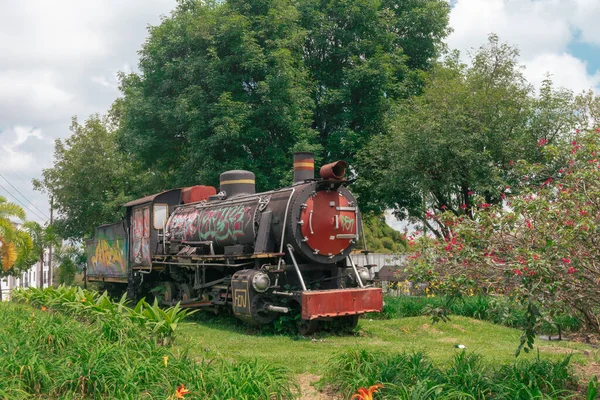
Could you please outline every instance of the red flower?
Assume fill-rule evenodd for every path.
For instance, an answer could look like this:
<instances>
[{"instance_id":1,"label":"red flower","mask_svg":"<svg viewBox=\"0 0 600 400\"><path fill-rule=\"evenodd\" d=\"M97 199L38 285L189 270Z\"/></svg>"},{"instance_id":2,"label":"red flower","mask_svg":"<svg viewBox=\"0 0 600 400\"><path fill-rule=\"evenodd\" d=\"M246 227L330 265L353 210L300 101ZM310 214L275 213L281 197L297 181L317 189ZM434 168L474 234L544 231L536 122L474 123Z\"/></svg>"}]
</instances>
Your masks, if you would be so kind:
<instances>
[{"instance_id":1,"label":"red flower","mask_svg":"<svg viewBox=\"0 0 600 400\"><path fill-rule=\"evenodd\" d=\"M515 269L514 272L515 275L522 275L522 271L519 269Z\"/></svg>"},{"instance_id":2,"label":"red flower","mask_svg":"<svg viewBox=\"0 0 600 400\"><path fill-rule=\"evenodd\" d=\"M467 205L463 203L464 204L461 204L460 208L463 209L463 210L467 208Z\"/></svg>"},{"instance_id":3,"label":"red flower","mask_svg":"<svg viewBox=\"0 0 600 400\"><path fill-rule=\"evenodd\" d=\"M186 387L182 384L180 385L179 385L175 393L175 398L179 399L183 399L185 395L190 394L191 392L185 388Z\"/></svg>"},{"instance_id":4,"label":"red flower","mask_svg":"<svg viewBox=\"0 0 600 400\"><path fill-rule=\"evenodd\" d=\"M563 258L561 259L563 263L567 264L571 263L571 260L568 258Z\"/></svg>"},{"instance_id":5,"label":"red flower","mask_svg":"<svg viewBox=\"0 0 600 400\"><path fill-rule=\"evenodd\" d=\"M469 195L473 195L474 193L474 191L468 191L467 195L468 194Z\"/></svg>"},{"instance_id":6,"label":"red flower","mask_svg":"<svg viewBox=\"0 0 600 400\"><path fill-rule=\"evenodd\" d=\"M512 160L511 159L509 163L511 166L514 165L514 161Z\"/></svg>"},{"instance_id":7,"label":"red flower","mask_svg":"<svg viewBox=\"0 0 600 400\"><path fill-rule=\"evenodd\" d=\"M572 274L576 272L577 271L574 267L570 267L567 271L568 274Z\"/></svg>"},{"instance_id":8,"label":"red flower","mask_svg":"<svg viewBox=\"0 0 600 400\"><path fill-rule=\"evenodd\" d=\"M544 138L543 138L539 140L537 144L540 147L546 145L548 142L548 140Z\"/></svg>"},{"instance_id":9,"label":"red flower","mask_svg":"<svg viewBox=\"0 0 600 400\"><path fill-rule=\"evenodd\" d=\"M441 208L442 210L446 210L447 208L447 206L446 205L442 205Z\"/></svg>"},{"instance_id":10,"label":"red flower","mask_svg":"<svg viewBox=\"0 0 600 400\"><path fill-rule=\"evenodd\" d=\"M552 182L552 178L548 178L542 185L543 186L550 184Z\"/></svg>"},{"instance_id":11,"label":"red flower","mask_svg":"<svg viewBox=\"0 0 600 400\"><path fill-rule=\"evenodd\" d=\"M527 228L529 229L533 228L532 227L531 221L527 219L525 222Z\"/></svg>"},{"instance_id":12,"label":"red flower","mask_svg":"<svg viewBox=\"0 0 600 400\"><path fill-rule=\"evenodd\" d=\"M382 384L377 384L367 388L369 389L364 388L360 388L358 389L358 393L353 395L350 400L373 400L373 394L379 391L377 390L384 387Z\"/></svg>"}]
</instances>

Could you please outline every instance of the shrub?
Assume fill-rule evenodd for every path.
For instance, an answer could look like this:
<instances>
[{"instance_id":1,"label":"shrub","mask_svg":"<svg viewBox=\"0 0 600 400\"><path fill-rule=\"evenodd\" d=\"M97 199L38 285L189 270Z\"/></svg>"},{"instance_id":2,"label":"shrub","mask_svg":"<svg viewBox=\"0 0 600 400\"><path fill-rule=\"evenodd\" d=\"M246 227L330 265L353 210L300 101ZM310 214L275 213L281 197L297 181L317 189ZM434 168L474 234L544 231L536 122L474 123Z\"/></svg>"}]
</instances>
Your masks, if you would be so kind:
<instances>
[{"instance_id":1,"label":"shrub","mask_svg":"<svg viewBox=\"0 0 600 400\"><path fill-rule=\"evenodd\" d=\"M145 330L156 338L159 343L167 345L173 342L178 324L187 316L195 312L188 309L182 309L179 304L165 309L160 308L156 300L152 305L141 299L134 308L128 307L128 302L124 294L119 301L113 301L105 291L101 294L92 290L85 290L78 287L71 287L62 285L57 288L40 289L32 288L15 290L13 294L13 301L28 303L34 305L47 307L62 311L86 320L98 320L103 327L103 332L107 338L114 339L115 335L127 334L137 326Z\"/></svg>"},{"instance_id":2,"label":"shrub","mask_svg":"<svg viewBox=\"0 0 600 400\"><path fill-rule=\"evenodd\" d=\"M526 311L525 333L522 338L520 348L531 349L536 329L544 319L554 324L554 314L567 313L579 321L573 323L571 318L561 322L581 326L600 334L600 300L597 283L600 279L600 252L595 244L596 237L600 231L600 163L600 128L593 131L573 133L568 140L561 138L553 145L547 145L547 140L539 140L539 150L546 158L544 163L531 165L521 161L515 162L510 172L515 181L514 185L496 193L504 200L493 206L473 192L465 201L464 211L430 216L445 227L446 239L429 243L412 256L408 269L413 279L423 282L444 282L436 290L440 293L456 296L473 291L481 293L497 293L509 295Z\"/></svg>"}]
</instances>

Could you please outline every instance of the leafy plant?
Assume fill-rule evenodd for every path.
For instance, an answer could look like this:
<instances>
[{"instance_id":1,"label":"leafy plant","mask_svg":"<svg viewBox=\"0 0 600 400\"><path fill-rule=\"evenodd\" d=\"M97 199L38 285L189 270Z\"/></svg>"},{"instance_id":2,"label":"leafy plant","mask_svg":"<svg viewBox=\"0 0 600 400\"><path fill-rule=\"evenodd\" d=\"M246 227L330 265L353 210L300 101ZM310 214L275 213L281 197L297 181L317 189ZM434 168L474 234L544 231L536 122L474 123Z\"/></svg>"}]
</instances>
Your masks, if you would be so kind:
<instances>
[{"instance_id":1,"label":"leafy plant","mask_svg":"<svg viewBox=\"0 0 600 400\"><path fill-rule=\"evenodd\" d=\"M484 363L484 359L479 355L462 351L456 354L446 368L435 367L427 356L421 352L394 354L379 352L370 352L360 349L345 352L330 360L320 385L329 385L339 391L345 396L349 396L359 388L379 383L384 386L375 398L388 399L525 399L537 398L542 399L567 398L576 394L577 386L570 363L570 355L559 361L543 360L539 356L532 360L519 360L511 364L494 367ZM594 394L596 381L591 381L588 388L588 393Z\"/></svg>"}]
</instances>

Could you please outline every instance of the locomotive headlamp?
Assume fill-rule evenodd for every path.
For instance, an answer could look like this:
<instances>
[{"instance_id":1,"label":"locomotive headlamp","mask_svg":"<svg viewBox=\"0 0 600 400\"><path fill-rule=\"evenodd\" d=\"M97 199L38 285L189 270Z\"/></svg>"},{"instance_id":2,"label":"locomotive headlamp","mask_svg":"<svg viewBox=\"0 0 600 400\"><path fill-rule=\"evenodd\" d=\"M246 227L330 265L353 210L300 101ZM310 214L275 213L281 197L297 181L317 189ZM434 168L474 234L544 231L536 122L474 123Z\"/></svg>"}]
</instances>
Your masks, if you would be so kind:
<instances>
[{"instance_id":1,"label":"locomotive headlamp","mask_svg":"<svg viewBox=\"0 0 600 400\"><path fill-rule=\"evenodd\" d=\"M270 279L268 275L262 272L259 272L255 273L252 279L252 286L254 290L261 293L266 291L269 288L270 284Z\"/></svg>"},{"instance_id":2,"label":"locomotive headlamp","mask_svg":"<svg viewBox=\"0 0 600 400\"><path fill-rule=\"evenodd\" d=\"M368 280L372 279L371 278L370 274L367 268L361 267L357 269L358 271L358 273L363 284L365 284Z\"/></svg>"}]
</instances>

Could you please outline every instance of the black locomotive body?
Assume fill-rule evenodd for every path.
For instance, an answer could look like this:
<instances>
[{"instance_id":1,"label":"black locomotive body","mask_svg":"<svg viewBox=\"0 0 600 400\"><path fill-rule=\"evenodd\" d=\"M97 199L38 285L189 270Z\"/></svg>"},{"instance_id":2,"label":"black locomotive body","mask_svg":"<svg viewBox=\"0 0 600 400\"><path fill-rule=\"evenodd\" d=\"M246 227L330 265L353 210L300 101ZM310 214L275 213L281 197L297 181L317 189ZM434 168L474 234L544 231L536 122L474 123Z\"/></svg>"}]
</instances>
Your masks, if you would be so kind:
<instances>
[{"instance_id":1,"label":"black locomotive body","mask_svg":"<svg viewBox=\"0 0 600 400\"><path fill-rule=\"evenodd\" d=\"M320 321L334 319L346 325L355 325L359 314L380 311L383 303L381 289L370 287L370 272L368 268L355 266L351 254L362 230L360 214L355 197L345 186L344 174L346 165L342 160L322 167L320 180L314 180L314 161L311 153L295 153L294 158L294 185L258 194L254 190L254 174L247 171L228 171L221 174L220 191L208 186L174 189L126 203L127 217L122 223L99 227L93 240L88 243L88 279L119 284L133 297L155 295L167 306L180 301L183 306L208 308L216 312L231 310L235 316L251 324L267 324L283 313L298 313L298 327L303 334L317 329Z\"/></svg>"}]
</instances>

